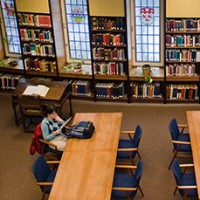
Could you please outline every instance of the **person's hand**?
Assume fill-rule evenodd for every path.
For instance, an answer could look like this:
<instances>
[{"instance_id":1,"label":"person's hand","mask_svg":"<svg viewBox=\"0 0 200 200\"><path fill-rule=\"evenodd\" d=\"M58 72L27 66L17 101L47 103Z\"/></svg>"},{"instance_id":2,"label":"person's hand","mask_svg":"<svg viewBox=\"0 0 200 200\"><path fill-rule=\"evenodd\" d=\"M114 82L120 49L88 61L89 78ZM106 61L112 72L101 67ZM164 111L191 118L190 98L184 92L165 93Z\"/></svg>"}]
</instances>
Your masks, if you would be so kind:
<instances>
[{"instance_id":1,"label":"person's hand","mask_svg":"<svg viewBox=\"0 0 200 200\"><path fill-rule=\"evenodd\" d=\"M54 118L55 121L62 123L63 120L56 114Z\"/></svg>"},{"instance_id":2,"label":"person's hand","mask_svg":"<svg viewBox=\"0 0 200 200\"><path fill-rule=\"evenodd\" d=\"M61 132L61 130L59 129L55 131L54 134L59 135Z\"/></svg>"}]
</instances>

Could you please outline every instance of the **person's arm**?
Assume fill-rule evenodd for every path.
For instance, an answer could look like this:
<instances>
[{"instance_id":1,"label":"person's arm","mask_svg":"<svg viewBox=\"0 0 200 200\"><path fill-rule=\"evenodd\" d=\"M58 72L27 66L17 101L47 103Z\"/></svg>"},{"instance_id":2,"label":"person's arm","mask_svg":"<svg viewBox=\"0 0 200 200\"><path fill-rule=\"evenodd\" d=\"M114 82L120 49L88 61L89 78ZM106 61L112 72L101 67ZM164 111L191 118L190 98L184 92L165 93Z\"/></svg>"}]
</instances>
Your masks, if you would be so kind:
<instances>
[{"instance_id":1,"label":"person's arm","mask_svg":"<svg viewBox=\"0 0 200 200\"><path fill-rule=\"evenodd\" d=\"M52 131L53 132L49 133L49 128L47 123L43 122L42 121L41 128L44 140L49 141L56 138L57 133Z\"/></svg>"},{"instance_id":2,"label":"person's arm","mask_svg":"<svg viewBox=\"0 0 200 200\"><path fill-rule=\"evenodd\" d=\"M56 115L54 119L56 121L60 123L61 124L65 123L64 122L64 121L60 116Z\"/></svg>"}]
</instances>

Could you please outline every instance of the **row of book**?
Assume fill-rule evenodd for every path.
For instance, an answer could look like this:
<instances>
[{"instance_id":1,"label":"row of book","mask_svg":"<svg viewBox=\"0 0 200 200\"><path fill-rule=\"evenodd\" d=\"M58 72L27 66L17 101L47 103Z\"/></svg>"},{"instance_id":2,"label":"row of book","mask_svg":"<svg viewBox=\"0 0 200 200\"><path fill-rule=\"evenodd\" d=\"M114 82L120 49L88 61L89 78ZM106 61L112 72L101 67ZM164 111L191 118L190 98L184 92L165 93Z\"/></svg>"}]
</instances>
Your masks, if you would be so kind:
<instances>
[{"instance_id":1,"label":"row of book","mask_svg":"<svg viewBox=\"0 0 200 200\"><path fill-rule=\"evenodd\" d=\"M92 45L104 45L108 46L106 45L115 46L123 46L124 44L124 34L116 34L104 33L106 34L99 33L95 33L97 34L92 34Z\"/></svg>"},{"instance_id":2,"label":"row of book","mask_svg":"<svg viewBox=\"0 0 200 200\"><path fill-rule=\"evenodd\" d=\"M123 18L117 17L113 18L101 17L92 17L91 20L91 24L92 30L124 30L125 28L125 26Z\"/></svg>"},{"instance_id":3,"label":"row of book","mask_svg":"<svg viewBox=\"0 0 200 200\"><path fill-rule=\"evenodd\" d=\"M20 75L6 74L0 73L0 88L3 89L15 89L19 81L19 80L24 76Z\"/></svg>"},{"instance_id":4,"label":"row of book","mask_svg":"<svg viewBox=\"0 0 200 200\"><path fill-rule=\"evenodd\" d=\"M111 82L113 83L98 83L95 85L96 89L96 96L102 98L125 98L127 96L125 92L124 82L119 83L115 83Z\"/></svg>"},{"instance_id":5,"label":"row of book","mask_svg":"<svg viewBox=\"0 0 200 200\"><path fill-rule=\"evenodd\" d=\"M200 29L200 19L167 19L166 22L166 31L199 31Z\"/></svg>"},{"instance_id":6,"label":"row of book","mask_svg":"<svg viewBox=\"0 0 200 200\"><path fill-rule=\"evenodd\" d=\"M181 35L166 35L166 44L168 48L168 46L173 47L196 47L200 46L200 35L188 35L185 34Z\"/></svg>"},{"instance_id":7,"label":"row of book","mask_svg":"<svg viewBox=\"0 0 200 200\"><path fill-rule=\"evenodd\" d=\"M55 61L51 61L43 59L35 58L36 59L26 58L24 61L26 71L27 70L35 71L48 72L56 72L56 63Z\"/></svg>"},{"instance_id":8,"label":"row of book","mask_svg":"<svg viewBox=\"0 0 200 200\"><path fill-rule=\"evenodd\" d=\"M161 90L161 86L159 82L151 83L152 84L148 83L133 82L130 84L131 90L131 94L133 98L162 98Z\"/></svg>"},{"instance_id":9,"label":"row of book","mask_svg":"<svg viewBox=\"0 0 200 200\"><path fill-rule=\"evenodd\" d=\"M105 62L101 63L95 62L93 65L94 74L111 75L124 75L126 74L125 69L124 63L117 62L116 64L116 62L112 62L106 63Z\"/></svg>"},{"instance_id":10,"label":"row of book","mask_svg":"<svg viewBox=\"0 0 200 200\"><path fill-rule=\"evenodd\" d=\"M24 56L25 55L34 56L51 57L55 57L55 51L53 45L49 44L45 44L29 43L24 43L22 48Z\"/></svg>"},{"instance_id":11,"label":"row of book","mask_svg":"<svg viewBox=\"0 0 200 200\"><path fill-rule=\"evenodd\" d=\"M198 90L198 86L195 84L170 84L166 86L168 87L167 88L166 95L167 99L173 100L174 99L180 99L185 100L183 99L194 100L198 100L199 98Z\"/></svg>"},{"instance_id":12,"label":"row of book","mask_svg":"<svg viewBox=\"0 0 200 200\"><path fill-rule=\"evenodd\" d=\"M48 42L53 43L53 40L52 31L48 30L34 29L27 29L21 28L20 31L20 36L22 41L33 41Z\"/></svg>"},{"instance_id":13,"label":"row of book","mask_svg":"<svg viewBox=\"0 0 200 200\"><path fill-rule=\"evenodd\" d=\"M84 96L90 96L91 94L90 86L90 82L87 80L70 80L69 83L71 85L71 89L72 95L78 96L76 95L81 96L81 95Z\"/></svg>"},{"instance_id":14,"label":"row of book","mask_svg":"<svg viewBox=\"0 0 200 200\"><path fill-rule=\"evenodd\" d=\"M34 14L22 13L18 13L19 25L30 26L42 27L46 27L48 28L52 27L50 15L42 15Z\"/></svg>"},{"instance_id":15,"label":"row of book","mask_svg":"<svg viewBox=\"0 0 200 200\"><path fill-rule=\"evenodd\" d=\"M165 54L165 57L166 61L183 61L192 62L196 61L194 62L199 62L200 60L200 51L199 51L195 49L185 50L187 49L167 49Z\"/></svg>"},{"instance_id":16,"label":"row of book","mask_svg":"<svg viewBox=\"0 0 200 200\"><path fill-rule=\"evenodd\" d=\"M172 64L167 64L166 67L166 76L195 76L197 75L196 71L196 67L195 64L187 64L189 63L185 64L181 63L182 64L176 63Z\"/></svg>"},{"instance_id":17,"label":"row of book","mask_svg":"<svg viewBox=\"0 0 200 200\"><path fill-rule=\"evenodd\" d=\"M113 49L109 48L97 47L92 49L93 57L94 60L121 60L121 61L125 60L125 53L124 49L120 49L116 48Z\"/></svg>"}]
</instances>

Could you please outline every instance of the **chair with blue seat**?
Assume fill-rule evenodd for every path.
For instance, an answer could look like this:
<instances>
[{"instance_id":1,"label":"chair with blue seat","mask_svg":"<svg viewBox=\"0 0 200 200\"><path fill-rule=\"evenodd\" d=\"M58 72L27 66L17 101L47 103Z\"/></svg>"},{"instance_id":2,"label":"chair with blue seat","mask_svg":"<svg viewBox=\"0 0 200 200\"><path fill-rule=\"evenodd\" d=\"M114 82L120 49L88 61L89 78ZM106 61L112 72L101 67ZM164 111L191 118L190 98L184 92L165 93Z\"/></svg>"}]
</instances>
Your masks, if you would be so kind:
<instances>
[{"instance_id":1,"label":"chair with blue seat","mask_svg":"<svg viewBox=\"0 0 200 200\"><path fill-rule=\"evenodd\" d=\"M194 172L190 170L190 172L186 173L185 169L183 172L182 167L192 167L195 165L191 164L184 164L180 165L177 159L174 159L173 163L172 164L172 169L176 182L176 188L174 192L174 196L177 190L178 190L180 194L183 198L184 199L187 197L198 197L196 182L195 174Z\"/></svg>"},{"instance_id":2,"label":"chair with blue seat","mask_svg":"<svg viewBox=\"0 0 200 200\"><path fill-rule=\"evenodd\" d=\"M187 126L179 126L175 118L173 118L172 120L171 118L169 125L169 129L171 136L173 147L173 152L174 154L168 168L169 170L171 166L174 159L177 158L191 158L191 150L189 133L183 133L183 129ZM180 128L182 129L180 132Z\"/></svg>"},{"instance_id":3,"label":"chair with blue seat","mask_svg":"<svg viewBox=\"0 0 200 200\"><path fill-rule=\"evenodd\" d=\"M130 173L120 172L115 172L113 183L112 194L112 198L117 199L126 199L130 200L134 198L138 190L139 189L142 195L143 196L144 196L143 192L140 187L139 185L143 170L143 164L141 160L139 160L137 166L127 165L126 166L122 165L117 165L116 168L131 169L135 168L135 172L134 174Z\"/></svg>"},{"instance_id":4,"label":"chair with blue seat","mask_svg":"<svg viewBox=\"0 0 200 200\"><path fill-rule=\"evenodd\" d=\"M40 188L43 193L42 199L45 199L46 195L50 193L52 185L54 181L54 179L56 175L57 170L56 169L52 170L48 164L59 164L59 161L51 161L47 162L44 157L40 155L35 161L32 167L32 171L37 181L37 185L41 187Z\"/></svg>"},{"instance_id":5,"label":"chair with blue seat","mask_svg":"<svg viewBox=\"0 0 200 200\"><path fill-rule=\"evenodd\" d=\"M121 134L128 134L129 138L127 139L120 139L119 142L118 147L117 160L130 160L133 165L134 163L134 158L135 158L137 154L140 160L141 158L141 157L138 150L140 142L142 135L142 129L140 125L137 125L135 131L121 131Z\"/></svg>"}]
</instances>

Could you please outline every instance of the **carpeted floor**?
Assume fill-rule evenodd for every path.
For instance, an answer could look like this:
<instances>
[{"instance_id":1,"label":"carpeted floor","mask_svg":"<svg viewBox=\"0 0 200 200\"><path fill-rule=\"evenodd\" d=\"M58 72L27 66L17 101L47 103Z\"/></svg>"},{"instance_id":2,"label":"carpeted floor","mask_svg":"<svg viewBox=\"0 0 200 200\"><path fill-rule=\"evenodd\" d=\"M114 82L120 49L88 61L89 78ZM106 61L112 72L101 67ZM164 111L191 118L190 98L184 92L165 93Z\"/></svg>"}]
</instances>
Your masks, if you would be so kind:
<instances>
[{"instance_id":1,"label":"carpeted floor","mask_svg":"<svg viewBox=\"0 0 200 200\"><path fill-rule=\"evenodd\" d=\"M140 192L137 193L135 200L170 200L181 199L178 193L174 196L173 192L175 188L175 181L171 170L168 170L168 165L172 156L172 146L170 140L170 135L168 131L168 124L170 119L174 117L181 123L186 123L186 110L198 110L200 109L198 104L166 104L135 104L104 102L97 102L73 100L73 112L123 112L123 118L122 129L135 129L136 124L140 124L143 130L143 134L140 145L140 152L144 166L144 170L141 181L141 187L144 193L144 197L141 196ZM17 127L14 122L14 117L11 105L11 97L9 93L4 93L0 92L0 108L1 112L0 129L0 200L37 200L41 199L41 192L39 188L35 183L35 179L32 173L31 169L33 162L37 155L33 156L29 155L29 148L32 136L32 134L24 132L22 126ZM64 105L63 113L66 113L68 109L68 105ZM98 200L95 196L93 200Z\"/></svg>"}]
</instances>

